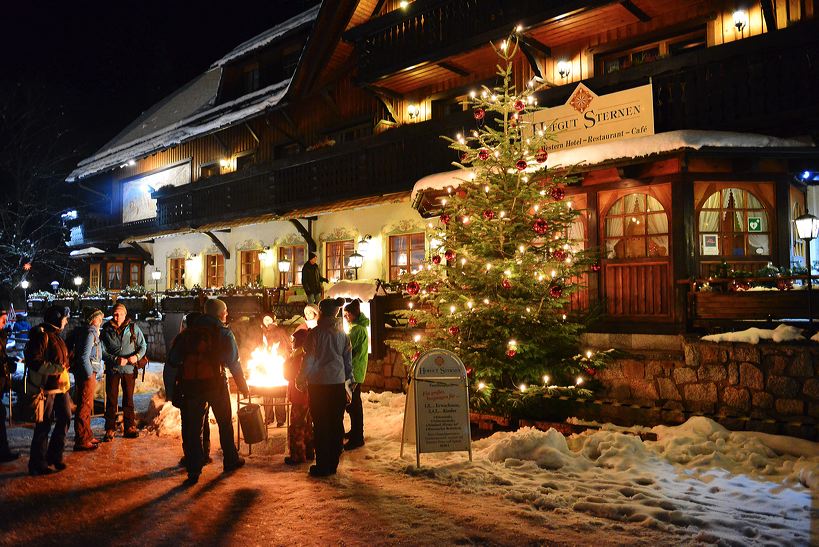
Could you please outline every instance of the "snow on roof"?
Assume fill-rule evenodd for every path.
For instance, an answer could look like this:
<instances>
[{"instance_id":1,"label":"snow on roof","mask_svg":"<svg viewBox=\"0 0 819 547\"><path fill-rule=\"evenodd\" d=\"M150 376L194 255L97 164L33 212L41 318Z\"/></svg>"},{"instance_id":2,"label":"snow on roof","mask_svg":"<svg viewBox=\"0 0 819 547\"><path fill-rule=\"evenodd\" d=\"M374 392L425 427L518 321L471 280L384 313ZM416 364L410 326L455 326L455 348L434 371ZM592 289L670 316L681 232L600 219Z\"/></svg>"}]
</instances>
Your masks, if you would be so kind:
<instances>
[{"instance_id":1,"label":"snow on roof","mask_svg":"<svg viewBox=\"0 0 819 547\"><path fill-rule=\"evenodd\" d=\"M73 182L127 162L132 159L137 158L182 142L194 137L212 132L224 127L263 113L265 109L277 105L287 91L291 80L282 81L237 99L194 114L144 137L110 149L105 149L79 163L78 167L66 178L67 182Z\"/></svg>"},{"instance_id":2,"label":"snow on roof","mask_svg":"<svg viewBox=\"0 0 819 547\"><path fill-rule=\"evenodd\" d=\"M211 65L211 68L221 67L230 62L255 50L265 46L273 41L282 37L286 34L296 30L307 24L312 23L317 17L321 3L304 12L274 27L239 45L226 55Z\"/></svg>"},{"instance_id":3,"label":"snow on roof","mask_svg":"<svg viewBox=\"0 0 819 547\"><path fill-rule=\"evenodd\" d=\"M69 254L72 257L78 257L91 256L97 254L101 254L105 252L105 251L96 247L90 247L71 251Z\"/></svg>"},{"instance_id":4,"label":"snow on roof","mask_svg":"<svg viewBox=\"0 0 819 547\"><path fill-rule=\"evenodd\" d=\"M580 164L583 168L615 160L643 158L651 155L671 152L686 149L698 150L702 148L783 148L812 146L812 144L797 140L779 138L756 134L718 131L690 130L678 130L653 135L591 145L564 150L550 152L548 162L549 167L569 167ZM419 180L414 186L411 199L414 204L418 192L426 190L442 190L450 186L454 187L471 174L471 170L457 170L432 174Z\"/></svg>"}]
</instances>

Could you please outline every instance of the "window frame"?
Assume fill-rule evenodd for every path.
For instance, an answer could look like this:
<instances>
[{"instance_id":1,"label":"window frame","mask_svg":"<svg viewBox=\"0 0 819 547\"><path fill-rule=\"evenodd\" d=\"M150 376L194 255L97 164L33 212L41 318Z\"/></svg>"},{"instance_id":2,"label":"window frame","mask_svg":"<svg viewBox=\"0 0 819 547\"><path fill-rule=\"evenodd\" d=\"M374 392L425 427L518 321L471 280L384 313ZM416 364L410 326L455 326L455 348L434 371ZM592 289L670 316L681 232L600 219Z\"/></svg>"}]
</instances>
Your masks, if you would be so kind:
<instances>
[{"instance_id":1,"label":"window frame","mask_svg":"<svg viewBox=\"0 0 819 547\"><path fill-rule=\"evenodd\" d=\"M730 261L739 259L764 260L769 260L774 257L775 231L774 232L775 211L760 194L755 192L744 183L735 183L727 182L714 185L714 188L708 189L703 193L701 200L696 206L695 215L695 227L697 256L704 260L725 260ZM738 208L729 209L723 205L724 201L723 193L730 190L739 190L751 195L760 204L761 208L745 206ZM759 212L765 216L766 230L761 232L748 232L747 227L747 219L752 212ZM768 252L764 254L758 254L750 252L750 235L760 236L765 235L768 239ZM725 217L729 211L735 216L739 211L742 216L741 231L723 231L722 227ZM701 216L704 212L718 213L717 231L701 231ZM715 235L718 243L718 254L704 254L702 244L704 235ZM733 254L733 249L726 251L726 240L735 241L741 234L743 254L739 255ZM715 193L720 193L719 208L705 208L704 206Z\"/></svg>"},{"instance_id":2,"label":"window frame","mask_svg":"<svg viewBox=\"0 0 819 547\"><path fill-rule=\"evenodd\" d=\"M106 288L110 290L121 290L126 287L123 285L124 267L124 263L120 261L118 262L110 262L106 263L105 272L105 278ZM118 267L119 271L120 287L111 287L111 278L110 276L112 267Z\"/></svg>"},{"instance_id":3,"label":"window frame","mask_svg":"<svg viewBox=\"0 0 819 547\"><path fill-rule=\"evenodd\" d=\"M348 273L354 269L347 267L349 258L355 251L355 239L345 239L325 242L325 277L331 281L335 279L339 281L347 279ZM331 249L334 250L341 245L341 268L331 268L331 261L336 259L338 253L331 254ZM348 244L350 250L349 254L345 254ZM336 271L340 272L338 276L330 273Z\"/></svg>"},{"instance_id":4,"label":"window frame","mask_svg":"<svg viewBox=\"0 0 819 547\"><path fill-rule=\"evenodd\" d=\"M225 258L223 254L219 253L204 254L205 264L205 288L211 288L216 289L225 287ZM211 257L215 258L214 264L211 263ZM215 273L211 271L212 267L215 267ZM213 277L214 284L211 283ZM216 283L221 280L221 284Z\"/></svg>"},{"instance_id":5,"label":"window frame","mask_svg":"<svg viewBox=\"0 0 819 547\"><path fill-rule=\"evenodd\" d=\"M99 263L89 264L89 289L96 290L100 290L101 280L101 264Z\"/></svg>"},{"instance_id":6,"label":"window frame","mask_svg":"<svg viewBox=\"0 0 819 547\"><path fill-rule=\"evenodd\" d=\"M388 278L391 283L399 280L401 276L401 269L406 268L404 273L410 273L413 269L413 262L412 258L413 252L418 250L413 245L413 238L418 238L420 235L420 249L422 253L422 258L418 266L422 268L427 253L426 236L425 232L412 232L397 234L392 234L388 236L387 241ZM402 238L408 238L406 247L407 263L403 266L393 261L393 241ZM396 251L398 255L400 258L400 251Z\"/></svg>"},{"instance_id":7,"label":"window frame","mask_svg":"<svg viewBox=\"0 0 819 547\"><path fill-rule=\"evenodd\" d=\"M260 257L261 249L249 249L245 250L239 250L238 255L239 271L238 286L242 287L257 283L257 279L261 283L261 262ZM247 256L253 256L248 261ZM250 272L246 271L249 266ZM248 275L251 278L248 280Z\"/></svg>"},{"instance_id":8,"label":"window frame","mask_svg":"<svg viewBox=\"0 0 819 547\"><path fill-rule=\"evenodd\" d=\"M166 279L167 289L172 290L178 286L183 288L185 285L185 267L186 259L183 257L168 258L168 262Z\"/></svg>"},{"instance_id":9,"label":"window frame","mask_svg":"<svg viewBox=\"0 0 819 547\"><path fill-rule=\"evenodd\" d=\"M606 260L615 261L630 261L646 259L655 260L659 259L670 260L671 254L671 225L668 210L659 197L646 188L639 188L635 191L624 193L612 200L601 219L601 240L603 253ZM628 212L624 204L623 211L619 213L611 213L616 204L634 195L643 196L643 211ZM648 229L648 217L661 215L665 216L666 227L664 232L650 233ZM622 218L622 236L608 236L608 220L614 218ZM622 256L609 254L609 240L623 241L626 248L626 253ZM650 248L652 238L664 238L666 242L664 254L652 254ZM627 252L629 247L629 241L642 240L643 255L635 256L629 256ZM634 221L638 226L642 220L644 224L643 234L627 234L628 226ZM648 203L649 196L661 206L661 211L650 211ZM640 217L635 222L635 217Z\"/></svg>"},{"instance_id":10,"label":"window frame","mask_svg":"<svg viewBox=\"0 0 819 547\"><path fill-rule=\"evenodd\" d=\"M302 269L307 260L307 246L295 244L293 245L279 245L277 252L277 269L278 267L278 261L288 258L290 265L290 269L287 273L279 271L279 286L287 287L288 286L302 286ZM296 263L296 257L297 251L301 251L301 264ZM289 259L287 253L290 252Z\"/></svg>"}]
</instances>

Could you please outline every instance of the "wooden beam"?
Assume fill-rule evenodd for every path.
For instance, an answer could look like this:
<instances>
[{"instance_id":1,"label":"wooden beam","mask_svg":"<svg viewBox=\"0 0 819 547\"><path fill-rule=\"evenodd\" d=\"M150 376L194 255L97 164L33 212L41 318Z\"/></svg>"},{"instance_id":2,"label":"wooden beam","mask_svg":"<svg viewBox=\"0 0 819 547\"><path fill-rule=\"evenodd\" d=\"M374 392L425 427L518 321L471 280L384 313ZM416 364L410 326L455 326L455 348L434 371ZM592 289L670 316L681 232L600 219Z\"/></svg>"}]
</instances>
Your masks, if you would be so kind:
<instances>
[{"instance_id":1,"label":"wooden beam","mask_svg":"<svg viewBox=\"0 0 819 547\"><path fill-rule=\"evenodd\" d=\"M135 249L145 262L149 265L154 265L153 256L136 242L127 242L131 247Z\"/></svg>"},{"instance_id":2,"label":"wooden beam","mask_svg":"<svg viewBox=\"0 0 819 547\"><path fill-rule=\"evenodd\" d=\"M247 122L244 122L244 125L256 142L257 146L260 142L259 138Z\"/></svg>"},{"instance_id":3,"label":"wooden beam","mask_svg":"<svg viewBox=\"0 0 819 547\"><path fill-rule=\"evenodd\" d=\"M310 232L299 220L295 219L289 219L290 221L295 227L305 240L308 246L308 250L311 252L316 252L317 248L317 245ZM309 218L307 222L311 222Z\"/></svg>"},{"instance_id":4,"label":"wooden beam","mask_svg":"<svg viewBox=\"0 0 819 547\"><path fill-rule=\"evenodd\" d=\"M227 261L230 259L230 252L214 233L209 231L202 232L209 237L217 248L218 248Z\"/></svg>"},{"instance_id":5,"label":"wooden beam","mask_svg":"<svg viewBox=\"0 0 819 547\"><path fill-rule=\"evenodd\" d=\"M532 52L529 47L524 42L520 42L520 48L528 62L533 72L537 77L542 79L543 75Z\"/></svg>"},{"instance_id":6,"label":"wooden beam","mask_svg":"<svg viewBox=\"0 0 819 547\"><path fill-rule=\"evenodd\" d=\"M320 94L325 101L331 108L334 114L339 118L343 117L342 116L339 106L333 98L328 89L326 87L321 90Z\"/></svg>"},{"instance_id":7,"label":"wooden beam","mask_svg":"<svg viewBox=\"0 0 819 547\"><path fill-rule=\"evenodd\" d=\"M379 16L380 13L386 1L387 0L378 0L370 16L370 19L372 19Z\"/></svg>"},{"instance_id":8,"label":"wooden beam","mask_svg":"<svg viewBox=\"0 0 819 547\"><path fill-rule=\"evenodd\" d=\"M470 76L471 73L465 69L458 66L452 63L443 61L437 63L437 65L460 76L465 77Z\"/></svg>"},{"instance_id":9,"label":"wooden beam","mask_svg":"<svg viewBox=\"0 0 819 547\"><path fill-rule=\"evenodd\" d=\"M306 148L305 142L300 138L296 132L292 132L287 129L280 124L273 121L272 126L276 129L280 131L292 141L298 143L304 148ZM286 121L290 120L289 121L292 126L292 120L282 111L281 111Z\"/></svg>"},{"instance_id":10,"label":"wooden beam","mask_svg":"<svg viewBox=\"0 0 819 547\"><path fill-rule=\"evenodd\" d=\"M770 0L761 0L761 6L766 26L768 32L774 32L777 28L776 19L772 1Z\"/></svg>"},{"instance_id":11,"label":"wooden beam","mask_svg":"<svg viewBox=\"0 0 819 547\"><path fill-rule=\"evenodd\" d=\"M377 100L381 102L388 111L394 122L398 122L399 119L398 114L394 107L389 100L401 100L395 94L376 86L364 86L364 88L374 94Z\"/></svg>"},{"instance_id":12,"label":"wooden beam","mask_svg":"<svg viewBox=\"0 0 819 547\"><path fill-rule=\"evenodd\" d=\"M552 55L550 47L544 44L538 40L530 36L525 35L521 35L520 40L521 43L526 45L529 48L539 52L542 56L547 57L551 57Z\"/></svg>"},{"instance_id":13,"label":"wooden beam","mask_svg":"<svg viewBox=\"0 0 819 547\"><path fill-rule=\"evenodd\" d=\"M633 15L643 22L649 22L652 18L630 0L622 0L621 5L628 11Z\"/></svg>"}]
</instances>

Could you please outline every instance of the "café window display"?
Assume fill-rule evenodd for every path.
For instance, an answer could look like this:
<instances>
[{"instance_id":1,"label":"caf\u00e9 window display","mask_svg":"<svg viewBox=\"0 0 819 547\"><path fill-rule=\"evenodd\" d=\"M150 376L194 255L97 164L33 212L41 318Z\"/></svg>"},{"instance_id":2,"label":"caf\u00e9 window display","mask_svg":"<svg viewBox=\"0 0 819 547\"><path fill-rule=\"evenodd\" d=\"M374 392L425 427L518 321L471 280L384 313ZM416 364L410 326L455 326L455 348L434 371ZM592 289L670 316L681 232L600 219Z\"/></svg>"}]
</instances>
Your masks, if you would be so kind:
<instances>
[{"instance_id":1,"label":"caf\u00e9 window display","mask_svg":"<svg viewBox=\"0 0 819 547\"><path fill-rule=\"evenodd\" d=\"M625 259L655 257L667 257L669 253L668 217L662 204L654 197L646 193L632 193L617 199L607 212L605 220L605 250L607 259Z\"/></svg>"},{"instance_id":2,"label":"caf\u00e9 window display","mask_svg":"<svg viewBox=\"0 0 819 547\"><path fill-rule=\"evenodd\" d=\"M736 187L725 187L709 194L698 211L698 239L700 256L739 257L766 257L771 255L770 245L771 237L767 208L758 197L748 190Z\"/></svg>"}]
</instances>

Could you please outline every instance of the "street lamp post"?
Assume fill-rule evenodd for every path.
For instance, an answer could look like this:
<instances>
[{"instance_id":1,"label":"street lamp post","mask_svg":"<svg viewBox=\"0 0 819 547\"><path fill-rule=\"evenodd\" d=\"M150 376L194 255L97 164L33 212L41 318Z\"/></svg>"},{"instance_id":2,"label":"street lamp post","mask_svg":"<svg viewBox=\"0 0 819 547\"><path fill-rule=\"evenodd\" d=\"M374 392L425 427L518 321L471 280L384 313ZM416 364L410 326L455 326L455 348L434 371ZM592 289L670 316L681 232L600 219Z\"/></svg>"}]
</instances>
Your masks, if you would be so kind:
<instances>
[{"instance_id":1,"label":"street lamp post","mask_svg":"<svg viewBox=\"0 0 819 547\"><path fill-rule=\"evenodd\" d=\"M156 267L155 270L151 272L151 277L155 283L155 290L152 301L152 308L148 311L147 316L148 317L157 319L161 318L158 306L158 283L161 278L161 273Z\"/></svg>"},{"instance_id":2,"label":"street lamp post","mask_svg":"<svg viewBox=\"0 0 819 547\"><path fill-rule=\"evenodd\" d=\"M808 275L808 311L809 325L812 329L813 318L812 277L812 268L810 256L810 251L811 241L819 236L819 219L813 215L807 212L794 220L796 226L798 237L806 242L806 264Z\"/></svg>"},{"instance_id":3,"label":"street lamp post","mask_svg":"<svg viewBox=\"0 0 819 547\"><path fill-rule=\"evenodd\" d=\"M152 273L151 271L151 276L155 283L155 295L158 294L158 283L161 277L161 272L157 269L155 269Z\"/></svg>"},{"instance_id":4,"label":"street lamp post","mask_svg":"<svg viewBox=\"0 0 819 547\"><path fill-rule=\"evenodd\" d=\"M80 288L83 282L83 278L78 275L73 278L73 282L76 288L75 305L77 315L80 315L81 310L80 307Z\"/></svg>"},{"instance_id":5,"label":"street lamp post","mask_svg":"<svg viewBox=\"0 0 819 547\"><path fill-rule=\"evenodd\" d=\"M27 290L30 286L30 282L29 281L24 279L20 283L20 285L24 292L24 303L27 308Z\"/></svg>"}]
</instances>

